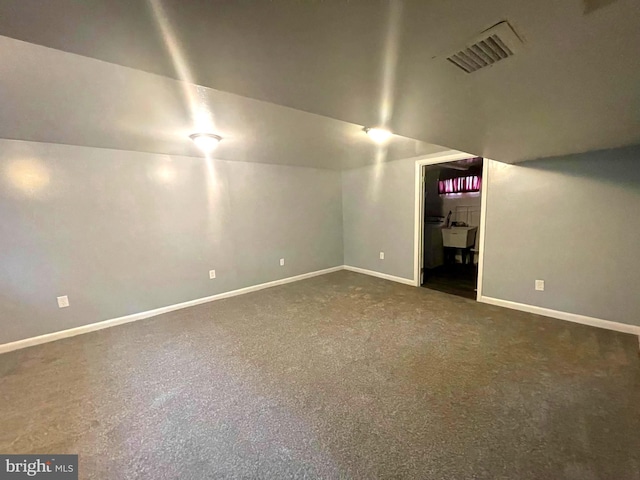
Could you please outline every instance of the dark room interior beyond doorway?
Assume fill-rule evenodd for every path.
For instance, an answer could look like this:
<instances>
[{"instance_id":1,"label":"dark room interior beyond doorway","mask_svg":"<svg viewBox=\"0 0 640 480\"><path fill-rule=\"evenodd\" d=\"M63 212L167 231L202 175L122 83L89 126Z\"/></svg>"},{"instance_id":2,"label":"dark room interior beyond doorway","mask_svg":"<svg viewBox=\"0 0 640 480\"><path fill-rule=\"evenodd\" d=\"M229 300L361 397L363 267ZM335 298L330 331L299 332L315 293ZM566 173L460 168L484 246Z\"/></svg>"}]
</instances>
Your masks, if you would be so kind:
<instances>
[{"instance_id":1,"label":"dark room interior beyond doorway","mask_svg":"<svg viewBox=\"0 0 640 480\"><path fill-rule=\"evenodd\" d=\"M478 273L478 233L480 221L482 178L482 158L477 157L458 161L426 166L424 174L424 224L423 247L423 287L469 298L475 299Z\"/></svg>"}]
</instances>

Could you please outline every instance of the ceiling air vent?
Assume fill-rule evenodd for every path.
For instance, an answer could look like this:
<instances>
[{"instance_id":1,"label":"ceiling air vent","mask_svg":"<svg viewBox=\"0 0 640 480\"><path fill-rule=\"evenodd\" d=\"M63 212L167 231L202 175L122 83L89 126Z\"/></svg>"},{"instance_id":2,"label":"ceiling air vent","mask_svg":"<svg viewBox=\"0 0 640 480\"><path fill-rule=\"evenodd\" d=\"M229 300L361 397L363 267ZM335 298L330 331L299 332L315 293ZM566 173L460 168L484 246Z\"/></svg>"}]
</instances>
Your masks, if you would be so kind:
<instances>
[{"instance_id":1,"label":"ceiling air vent","mask_svg":"<svg viewBox=\"0 0 640 480\"><path fill-rule=\"evenodd\" d=\"M466 73L472 73L483 68L488 67L496 63L514 55L522 44L522 42L511 26L505 20L483 32L477 37L469 42L466 47L447 57L447 60Z\"/></svg>"}]
</instances>

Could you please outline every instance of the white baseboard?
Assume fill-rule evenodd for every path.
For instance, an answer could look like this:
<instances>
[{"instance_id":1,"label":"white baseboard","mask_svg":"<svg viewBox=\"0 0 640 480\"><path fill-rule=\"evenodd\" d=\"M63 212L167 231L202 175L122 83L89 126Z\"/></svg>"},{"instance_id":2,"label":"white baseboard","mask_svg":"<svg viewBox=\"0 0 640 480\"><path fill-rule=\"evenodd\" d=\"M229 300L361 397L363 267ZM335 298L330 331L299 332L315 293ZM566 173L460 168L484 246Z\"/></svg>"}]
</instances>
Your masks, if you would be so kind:
<instances>
[{"instance_id":1,"label":"white baseboard","mask_svg":"<svg viewBox=\"0 0 640 480\"><path fill-rule=\"evenodd\" d=\"M0 345L0 354L32 346L99 330L152 317L177 310L210 302L240 295L264 289L342 270L344 266L338 266L264 283L218 294L147 311L137 313L56 332L7 343Z\"/></svg>"},{"instance_id":2,"label":"white baseboard","mask_svg":"<svg viewBox=\"0 0 640 480\"><path fill-rule=\"evenodd\" d=\"M546 308L519 303L485 296L479 296L478 301L484 303L508 308L558 319L591 326L640 336L640 326L636 326L582 315L559 311Z\"/></svg>"},{"instance_id":3,"label":"white baseboard","mask_svg":"<svg viewBox=\"0 0 640 480\"><path fill-rule=\"evenodd\" d=\"M176 304L120 317L69 329L11 342L0 345L0 354L49 342L144 319L181 309L257 291L268 288L298 281L342 270L346 270L376 277L412 286L416 285L413 280L347 265L342 265L269 282ZM483 296L480 296L477 301L484 303L513 309L573 322L616 331L638 335L640 340L640 326L631 325L575 314Z\"/></svg>"},{"instance_id":4,"label":"white baseboard","mask_svg":"<svg viewBox=\"0 0 640 480\"><path fill-rule=\"evenodd\" d=\"M415 286L415 281L412 279L408 279L387 274L352 266L344 265L343 269L350 271L380 278L404 284L412 286Z\"/></svg>"}]
</instances>

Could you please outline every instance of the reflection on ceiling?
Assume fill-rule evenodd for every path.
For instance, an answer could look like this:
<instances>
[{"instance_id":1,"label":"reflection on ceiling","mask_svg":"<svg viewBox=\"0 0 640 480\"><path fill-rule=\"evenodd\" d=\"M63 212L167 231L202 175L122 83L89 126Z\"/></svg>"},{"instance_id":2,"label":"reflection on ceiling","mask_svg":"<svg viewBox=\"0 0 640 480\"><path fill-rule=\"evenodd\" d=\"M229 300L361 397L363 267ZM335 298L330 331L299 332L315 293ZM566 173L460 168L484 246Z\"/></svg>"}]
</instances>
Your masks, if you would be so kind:
<instances>
[{"instance_id":1,"label":"reflection on ceiling","mask_svg":"<svg viewBox=\"0 0 640 480\"><path fill-rule=\"evenodd\" d=\"M286 125L274 126L272 143L289 144L298 155L297 144L308 142L310 155L344 155L343 165L358 165L370 152L351 151L356 137L348 137L348 126L386 126L396 134L426 143L390 145L387 154L374 151L376 158L396 158L434 143L481 156L508 162L640 143L640 65L637 61L637 47L640 43L640 3L636 0L487 0L479 3L466 0L394 0L218 2L207 0L94 0L86 3L73 0L3 0L0 4L0 35L184 81L184 85L195 84L238 95L298 110ZM119 102L106 109L105 132L114 133L107 121L119 121L137 132L134 139L123 134L123 143L165 151L178 146L167 139L188 117L212 118L216 125L240 138L239 121L225 124L232 113L201 109L200 94L208 98L204 104L212 108L210 90L174 92L175 87L156 81L157 105L136 105L159 118L149 117L150 127L139 124L140 115ZM513 56L468 75L446 59L486 29L506 20L523 44ZM76 87L73 97L94 123L91 103L81 92L103 88L112 94L119 91L137 104L145 81L124 86L115 70L108 75L110 84L79 71L56 69L50 53L31 53L43 56L43 68L53 68L53 97L69 95L59 76ZM301 123L320 128L313 135L306 127L296 131L299 111L344 122L344 138L333 148L320 148L318 139L335 140L307 117ZM281 155L278 145L265 145L268 162ZM257 125L249 125L242 141L253 142ZM255 159L260 149L247 147L239 157ZM238 116L260 118L265 112L245 109ZM19 59L14 53L10 59L21 69ZM303 135L307 135L299 142L293 134ZM294 162L290 156L279 161Z\"/></svg>"},{"instance_id":2,"label":"reflection on ceiling","mask_svg":"<svg viewBox=\"0 0 640 480\"><path fill-rule=\"evenodd\" d=\"M441 147L395 135L383 144L375 144L361 126L208 88L145 72L27 43L0 36L0 55L5 61L0 63L0 89L3 93L3 110L12 114L0 117L0 138L4 138L179 155L203 156L190 137L193 132L210 132L224 138L211 154L216 159L340 169L428 154L445 150ZM169 177L168 171L161 176Z\"/></svg>"}]
</instances>

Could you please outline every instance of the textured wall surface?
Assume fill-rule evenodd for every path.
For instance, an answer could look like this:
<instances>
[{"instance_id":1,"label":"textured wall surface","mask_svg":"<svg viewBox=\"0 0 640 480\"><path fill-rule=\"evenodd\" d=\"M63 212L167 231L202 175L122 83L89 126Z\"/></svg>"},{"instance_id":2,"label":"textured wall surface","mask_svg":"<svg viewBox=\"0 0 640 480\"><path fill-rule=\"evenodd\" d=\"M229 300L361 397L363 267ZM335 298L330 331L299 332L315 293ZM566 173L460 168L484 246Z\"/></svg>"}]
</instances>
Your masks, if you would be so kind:
<instances>
[{"instance_id":1,"label":"textured wall surface","mask_svg":"<svg viewBox=\"0 0 640 480\"><path fill-rule=\"evenodd\" d=\"M485 245L483 292L486 296L640 326L640 297L637 292L640 281L640 257L638 253L640 224L640 146L592 152L578 155L532 161L517 165L490 163ZM534 291L535 279L545 280L545 292Z\"/></svg>"},{"instance_id":2,"label":"textured wall surface","mask_svg":"<svg viewBox=\"0 0 640 480\"><path fill-rule=\"evenodd\" d=\"M0 140L0 259L1 343L57 331L343 264L409 279L413 277L414 199L414 161L403 160L341 172L325 170L231 162L6 140ZM640 229L637 211L640 206L640 146L509 165L491 162L489 178L483 183L488 189L483 295L491 297L640 326L637 286L640 282L640 265L635 252ZM68 294L72 307L58 310L55 297ZM534 279L546 280L545 292L534 291ZM217 280L208 280L209 269L216 269ZM287 259L284 267L278 266L281 257Z\"/></svg>"},{"instance_id":3,"label":"textured wall surface","mask_svg":"<svg viewBox=\"0 0 640 480\"><path fill-rule=\"evenodd\" d=\"M415 174L415 160L406 159L350 170L346 170L342 172L343 194L344 245L344 260L346 265L367 269L407 279L413 279L414 246ZM378 259L380 251L385 252L385 260Z\"/></svg>"},{"instance_id":4,"label":"textured wall surface","mask_svg":"<svg viewBox=\"0 0 640 480\"><path fill-rule=\"evenodd\" d=\"M0 343L7 342L88 324L343 264L341 181L340 172L307 168L205 160L201 158L183 157L7 140L0 140ZM68 294L71 306L59 310L55 297ZM216 269L217 279L209 280L208 270ZM285 257L287 263L281 268L279 259Z\"/></svg>"}]
</instances>

